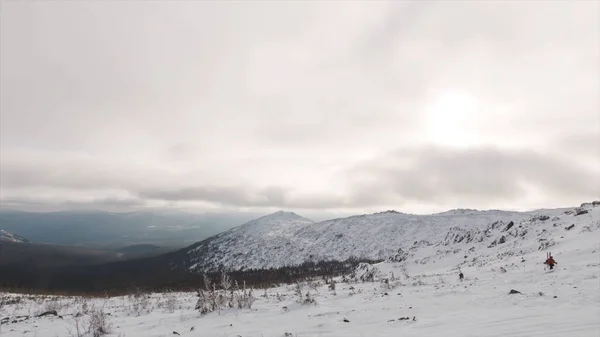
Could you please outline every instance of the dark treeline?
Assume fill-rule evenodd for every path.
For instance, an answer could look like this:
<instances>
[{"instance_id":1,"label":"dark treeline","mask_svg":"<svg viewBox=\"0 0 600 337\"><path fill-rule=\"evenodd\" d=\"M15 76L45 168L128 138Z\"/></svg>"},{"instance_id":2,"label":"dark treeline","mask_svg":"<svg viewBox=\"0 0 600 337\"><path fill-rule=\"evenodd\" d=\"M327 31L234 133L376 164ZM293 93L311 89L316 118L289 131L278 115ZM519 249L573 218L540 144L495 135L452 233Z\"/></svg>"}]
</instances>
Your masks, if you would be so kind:
<instances>
[{"instance_id":1,"label":"dark treeline","mask_svg":"<svg viewBox=\"0 0 600 337\"><path fill-rule=\"evenodd\" d=\"M0 266L0 290L25 293L87 295L91 296L128 294L141 291L193 291L204 287L203 274L199 272L189 272L185 264L173 265L173 253L162 256L96 265L49 267L18 264ZM360 262L377 262L352 258L344 261L307 262L301 265L267 269L251 269L227 272L231 279L236 280L241 286L244 281L247 287L262 288L278 284L287 284L315 277L331 277L350 274ZM206 273L210 279L218 284L221 276L220 272Z\"/></svg>"}]
</instances>

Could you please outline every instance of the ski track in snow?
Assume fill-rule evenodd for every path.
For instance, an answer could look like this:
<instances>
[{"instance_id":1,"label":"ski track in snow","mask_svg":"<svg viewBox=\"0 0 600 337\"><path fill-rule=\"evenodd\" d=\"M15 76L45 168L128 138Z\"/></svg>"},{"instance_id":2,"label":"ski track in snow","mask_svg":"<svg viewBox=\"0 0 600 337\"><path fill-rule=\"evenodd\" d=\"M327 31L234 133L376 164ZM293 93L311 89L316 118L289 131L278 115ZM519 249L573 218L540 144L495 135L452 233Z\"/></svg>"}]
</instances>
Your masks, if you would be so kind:
<instances>
[{"instance_id":1,"label":"ski track in snow","mask_svg":"<svg viewBox=\"0 0 600 337\"><path fill-rule=\"evenodd\" d=\"M457 231L463 239L456 243L449 228L459 223L429 222L418 228L411 227L409 237L400 243L408 258L400 263L391 261L357 267L357 277L375 268L376 282L337 283L335 295L323 284L315 294L309 287L304 287L303 292L310 290L317 301L317 305L301 305L295 302L294 287L285 285L267 290L268 298L262 297L264 290L254 290L257 299L251 309L230 309L201 316L195 309L196 293L151 294L147 306L149 312L135 313L142 300L129 297L87 300L89 306L103 306L113 330L109 337L149 337L174 336L174 330L182 336L232 337L266 337L285 336L286 331L293 336L353 337L366 336L422 336L475 337L500 336L589 337L600 336L600 207L588 207L589 213L576 216L564 213L566 209L529 213L508 213L500 227L492 230L485 236L484 231L499 218L495 212L474 216L468 211L435 215L441 219L472 219L473 226ZM8 317L9 323L0 325L0 336L15 336L46 337L69 336L75 321L74 314L81 310L82 298L65 297L55 302L39 297L33 297L18 304L0 304L0 320ZM18 316L39 314L49 308L56 308L63 319L51 316L12 323ZM297 218L295 229L286 235L296 236L299 230L309 236L315 223ZM387 290L380 280L393 274L403 284ZM547 251L551 251L558 263L553 271L548 271L543 263ZM335 220L328 225L352 230L352 220ZM171 313L163 305L171 296L177 309ZM263 226L264 231L253 239L256 244L272 231ZM464 236L468 231L472 237L482 236L485 240L466 242ZM325 243L327 238L315 238L323 251L330 248ZM506 235L506 242L489 247L490 243ZM280 234L285 222L271 222ZM548 214L549 220L530 220L540 214ZM465 281L458 281L458 266L465 273ZM4 300L20 296L16 294L0 294ZM553 245L546 249L539 245L553 239ZM413 249L414 241L428 240L430 244L419 244ZM372 235L381 235L381 228L371 228ZM515 221L512 229L505 231L508 221ZM328 227L322 233L339 234ZM516 289L523 294L508 294L511 289ZM227 232L250 230L247 226ZM286 296L280 301L276 298L277 293ZM393 213L392 217L413 217ZM364 237L362 241L376 241L370 237ZM378 214L379 217L389 218L390 214ZM564 228L575 223L573 230ZM403 268L409 273L409 279L404 275ZM410 317L406 322L399 317ZM529 232L520 236L525 228ZM351 286L356 288L351 295Z\"/></svg>"}]
</instances>

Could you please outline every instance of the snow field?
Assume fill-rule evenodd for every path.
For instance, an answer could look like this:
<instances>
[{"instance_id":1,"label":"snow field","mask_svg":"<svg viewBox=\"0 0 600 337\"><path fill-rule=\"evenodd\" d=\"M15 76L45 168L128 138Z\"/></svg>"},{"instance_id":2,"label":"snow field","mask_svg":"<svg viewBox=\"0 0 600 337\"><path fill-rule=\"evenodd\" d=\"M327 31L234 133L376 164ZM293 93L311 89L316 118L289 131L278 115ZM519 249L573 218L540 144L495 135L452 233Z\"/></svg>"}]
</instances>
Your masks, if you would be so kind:
<instances>
[{"instance_id":1,"label":"snow field","mask_svg":"<svg viewBox=\"0 0 600 337\"><path fill-rule=\"evenodd\" d=\"M401 264L385 262L372 266L380 270L373 282L362 282L337 283L335 293L322 282L315 290L305 283L302 288L303 297L309 291L317 304L297 304L296 286L289 285L268 289L266 299L263 290L254 290L256 301L250 310L229 309L201 316L195 309L196 293L175 293L117 297L105 299L86 299L74 297L54 297L28 296L18 304L4 304L0 310L0 318L8 317L12 320L21 315L35 315L55 308L63 319L51 316L2 325L1 336L34 336L38 337L75 336L76 313L102 308L112 329L108 336L148 337L173 336L174 331L183 336L240 336L244 337L299 336L547 336L598 336L600 332L600 272L597 253L574 245L555 255L560 267L549 273L539 261L528 259L518 268L509 268L511 261L496 263L484 268L464 268L465 280L460 282L456 271L413 273L410 266L406 268L410 278L405 277ZM389 282L389 286L382 282L382 277L390 277L392 272L397 279ZM17 298L18 294L3 294L4 301ZM507 294L512 289L516 289L523 294Z\"/></svg>"}]
</instances>

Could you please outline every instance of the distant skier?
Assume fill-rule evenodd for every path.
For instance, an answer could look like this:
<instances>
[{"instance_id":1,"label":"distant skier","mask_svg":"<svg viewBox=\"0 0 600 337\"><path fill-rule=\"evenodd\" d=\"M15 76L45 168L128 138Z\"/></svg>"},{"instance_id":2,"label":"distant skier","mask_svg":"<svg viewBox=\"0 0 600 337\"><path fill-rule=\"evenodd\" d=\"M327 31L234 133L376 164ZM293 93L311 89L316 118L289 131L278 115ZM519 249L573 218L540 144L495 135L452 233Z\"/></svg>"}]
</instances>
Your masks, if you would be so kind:
<instances>
[{"instance_id":1,"label":"distant skier","mask_svg":"<svg viewBox=\"0 0 600 337\"><path fill-rule=\"evenodd\" d=\"M545 264L547 264L550 268L551 271L556 263L557 265L557 263L550 254L549 256L548 254L547 261L546 259Z\"/></svg>"},{"instance_id":2,"label":"distant skier","mask_svg":"<svg viewBox=\"0 0 600 337\"><path fill-rule=\"evenodd\" d=\"M464 274L461 272L460 271L459 278L461 282L462 282L464 278Z\"/></svg>"}]
</instances>

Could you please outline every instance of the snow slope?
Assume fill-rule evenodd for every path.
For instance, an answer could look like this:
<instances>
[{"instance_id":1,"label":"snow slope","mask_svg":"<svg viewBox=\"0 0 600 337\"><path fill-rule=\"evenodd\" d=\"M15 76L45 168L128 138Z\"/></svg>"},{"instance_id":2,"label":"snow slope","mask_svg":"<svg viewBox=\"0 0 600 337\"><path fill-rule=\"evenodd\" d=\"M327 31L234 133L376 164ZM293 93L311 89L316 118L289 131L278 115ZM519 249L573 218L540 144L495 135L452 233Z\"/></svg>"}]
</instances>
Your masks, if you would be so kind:
<instances>
[{"instance_id":1,"label":"snow slope","mask_svg":"<svg viewBox=\"0 0 600 337\"><path fill-rule=\"evenodd\" d=\"M155 294L96 299L74 298L48 298L0 293L0 335L8 337L24 336L50 337L75 335L75 325L86 326L91 311L102 307L107 325L112 325L110 337L138 337L194 336L213 337L233 336L252 337L360 337L409 336L481 337L494 336L592 337L600 335L600 233L598 219L600 207L584 206L588 213L577 215L560 210L542 211L540 216L523 214L521 220L509 215L501 224L493 213L483 213L465 229L433 231L434 227L444 225L449 214L439 215L438 222L422 225L423 229L411 227L401 234L413 239L413 233L431 233L434 244L410 243L403 260L361 265L354 274L339 279L334 293L324 284L302 284L302 295L310 292L317 304L298 304L293 285L253 291L257 299L251 309L229 309L202 316L193 309L196 301L195 293ZM554 271L548 271L543 262L548 242L558 264ZM52 316L34 317L49 309L56 310L62 318ZM361 282L360 278L368 274L374 275L372 282ZM340 224L336 221L329 224L346 228L352 228L351 223ZM466 275L463 283L458 280L458 268ZM289 235L276 221L274 226ZM508 294L511 289L519 290L520 294ZM254 224L269 233L260 222ZM544 220L544 215L559 217ZM503 235L505 243L497 243ZM390 214L379 214L382 219ZM483 221L493 223L476 225Z\"/></svg>"},{"instance_id":2,"label":"snow slope","mask_svg":"<svg viewBox=\"0 0 600 337\"><path fill-rule=\"evenodd\" d=\"M203 241L189 248L190 270L216 271L221 265L231 269L280 267L287 265L297 265L306 261L343 260L353 257L375 260L410 260L419 263L434 262L442 258L466 265L475 265L499 254L510 255L547 249L561 241L563 236L584 230L595 231L600 225L600 203L594 202L580 207L542 210L527 212L456 210L430 215L413 215L390 211L367 215L361 215L315 223L292 213L279 212L253 221ZM570 231L564 229L572 224L576 225Z\"/></svg>"},{"instance_id":3,"label":"snow slope","mask_svg":"<svg viewBox=\"0 0 600 337\"><path fill-rule=\"evenodd\" d=\"M26 239L8 232L4 230L0 230L0 242L22 243L30 243L30 241Z\"/></svg>"},{"instance_id":4,"label":"snow slope","mask_svg":"<svg viewBox=\"0 0 600 337\"><path fill-rule=\"evenodd\" d=\"M294 235L299 229L315 222L291 212L281 211L256 219L207 239L193 246L189 256L191 269L204 268L210 264L216 269L221 263L232 269L247 268L251 266L268 265L273 261L282 264L294 262L286 259L285 252L295 246ZM252 264L247 263L252 260Z\"/></svg>"}]
</instances>

